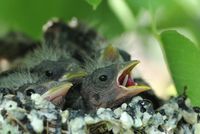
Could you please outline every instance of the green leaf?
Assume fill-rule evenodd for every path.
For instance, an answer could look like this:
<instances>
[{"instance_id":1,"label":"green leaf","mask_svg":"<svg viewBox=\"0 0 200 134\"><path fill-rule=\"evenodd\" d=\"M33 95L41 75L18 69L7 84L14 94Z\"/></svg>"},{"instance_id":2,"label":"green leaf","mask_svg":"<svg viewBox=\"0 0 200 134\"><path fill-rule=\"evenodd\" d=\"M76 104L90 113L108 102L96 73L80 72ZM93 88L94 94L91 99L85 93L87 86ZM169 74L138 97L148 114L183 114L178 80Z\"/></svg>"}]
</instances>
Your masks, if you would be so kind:
<instances>
[{"instance_id":1,"label":"green leaf","mask_svg":"<svg viewBox=\"0 0 200 134\"><path fill-rule=\"evenodd\" d=\"M162 33L161 34L161 40L163 44L162 46L165 53L166 59L167 59L169 68L176 87L179 94L182 94L183 92L184 87L186 86L187 88L186 92L189 97L191 100L193 105L199 105L200 107L200 98L199 100L200 92L200 51L198 47L194 45L191 41L176 31L174 30L170 30Z\"/></svg>"},{"instance_id":2,"label":"green leaf","mask_svg":"<svg viewBox=\"0 0 200 134\"><path fill-rule=\"evenodd\" d=\"M93 6L93 9L96 9L99 4L100 4L102 0L86 0L89 4Z\"/></svg>"}]
</instances>

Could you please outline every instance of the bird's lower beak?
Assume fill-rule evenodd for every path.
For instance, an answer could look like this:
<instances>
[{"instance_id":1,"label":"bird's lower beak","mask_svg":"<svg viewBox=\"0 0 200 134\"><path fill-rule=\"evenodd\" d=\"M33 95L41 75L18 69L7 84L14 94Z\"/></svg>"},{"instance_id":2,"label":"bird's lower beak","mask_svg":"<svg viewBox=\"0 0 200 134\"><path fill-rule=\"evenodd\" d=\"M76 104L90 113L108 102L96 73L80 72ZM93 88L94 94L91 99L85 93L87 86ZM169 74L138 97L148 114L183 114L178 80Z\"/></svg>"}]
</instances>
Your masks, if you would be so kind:
<instances>
[{"instance_id":1,"label":"bird's lower beak","mask_svg":"<svg viewBox=\"0 0 200 134\"><path fill-rule=\"evenodd\" d=\"M134 60L133 61L127 62L122 65L121 65L120 69L121 69L119 73L118 72L117 81L118 87L116 92L117 96L116 95L116 100L119 100L125 98L129 98L140 93L151 89L149 86L145 85L140 85L134 81L133 76L132 78L132 74L131 72L139 62L140 61Z\"/></svg>"},{"instance_id":2,"label":"bird's lower beak","mask_svg":"<svg viewBox=\"0 0 200 134\"><path fill-rule=\"evenodd\" d=\"M58 104L63 101L64 97L72 86L73 84L69 82L64 82L60 83L52 87L46 92L42 95L42 97L48 100L57 105Z\"/></svg>"}]
</instances>

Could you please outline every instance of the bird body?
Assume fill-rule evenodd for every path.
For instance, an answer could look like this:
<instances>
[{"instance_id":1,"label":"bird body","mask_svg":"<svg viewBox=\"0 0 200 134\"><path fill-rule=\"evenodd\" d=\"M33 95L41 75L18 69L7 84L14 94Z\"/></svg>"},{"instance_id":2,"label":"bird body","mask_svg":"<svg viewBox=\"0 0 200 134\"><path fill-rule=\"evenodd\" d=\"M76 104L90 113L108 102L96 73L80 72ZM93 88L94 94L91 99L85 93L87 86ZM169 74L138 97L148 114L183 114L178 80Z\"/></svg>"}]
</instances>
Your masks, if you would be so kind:
<instances>
[{"instance_id":1,"label":"bird body","mask_svg":"<svg viewBox=\"0 0 200 134\"><path fill-rule=\"evenodd\" d=\"M17 59L19 58L23 58L27 53L32 51L39 46L37 41L35 41L23 33L11 31L2 38L0 38L0 58L3 58L8 60L12 62Z\"/></svg>"},{"instance_id":2,"label":"bird body","mask_svg":"<svg viewBox=\"0 0 200 134\"><path fill-rule=\"evenodd\" d=\"M44 38L44 43L49 44L58 47L70 53L72 56L74 58L82 63L84 63L85 59L83 58L88 57L93 57L93 59L96 53L101 47L104 41L104 40L96 31L91 28L88 28L87 26L80 22L76 19L72 19L69 23L65 23L65 22L59 19L52 19L45 24L43 29L44 33L43 39Z\"/></svg>"},{"instance_id":3,"label":"bird body","mask_svg":"<svg viewBox=\"0 0 200 134\"><path fill-rule=\"evenodd\" d=\"M38 80L39 82L40 77L36 74L32 74L30 71L26 70L23 70L19 71L13 72L9 74L6 76L0 78L0 87L7 88L11 89L16 90L20 87L27 84L32 84L37 82Z\"/></svg>"}]
</instances>

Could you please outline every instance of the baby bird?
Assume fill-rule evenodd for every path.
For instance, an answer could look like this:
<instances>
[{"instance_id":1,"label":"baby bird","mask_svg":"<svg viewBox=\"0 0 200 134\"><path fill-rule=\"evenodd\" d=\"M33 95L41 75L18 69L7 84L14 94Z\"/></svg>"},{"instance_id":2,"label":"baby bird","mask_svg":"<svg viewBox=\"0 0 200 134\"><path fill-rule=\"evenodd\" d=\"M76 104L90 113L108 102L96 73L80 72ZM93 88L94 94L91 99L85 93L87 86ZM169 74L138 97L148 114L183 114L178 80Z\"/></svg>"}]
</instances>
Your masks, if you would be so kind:
<instances>
[{"instance_id":1,"label":"baby bird","mask_svg":"<svg viewBox=\"0 0 200 134\"><path fill-rule=\"evenodd\" d=\"M65 100L64 98L67 93L69 90L73 85L71 82L64 80L66 81L51 81L43 83L37 84L39 83L33 84L28 84L23 86L18 89L18 92L22 92L25 96L26 97L30 97L31 95L36 93L39 94L45 99L52 102L54 104L58 107L60 108L64 108L63 107Z\"/></svg>"},{"instance_id":2,"label":"baby bird","mask_svg":"<svg viewBox=\"0 0 200 134\"><path fill-rule=\"evenodd\" d=\"M83 79L81 88L80 92L84 102L85 102L87 112L88 111L94 111L99 108L102 107L107 107L111 108L117 106L122 103L126 100L142 92L146 91L150 89L151 88L145 85L141 85L135 82L133 78L131 76L131 72L134 67L140 62L136 60L132 61L112 64L108 66L96 69L90 74L84 78Z\"/></svg>"},{"instance_id":3,"label":"baby bird","mask_svg":"<svg viewBox=\"0 0 200 134\"><path fill-rule=\"evenodd\" d=\"M37 80L38 82L40 78L37 74L33 74L28 70L17 70L19 71L14 71L0 77L0 87L2 88L6 88L14 90L16 90L22 86L28 84L37 83Z\"/></svg>"},{"instance_id":4,"label":"baby bird","mask_svg":"<svg viewBox=\"0 0 200 134\"><path fill-rule=\"evenodd\" d=\"M56 46L65 50L66 51L71 53L72 57L76 59L82 63L85 61L85 57L94 57L94 56L96 53L101 47L103 43L102 43L104 39L96 33L96 31L91 28L89 28L82 23L80 23L77 19L73 18L69 23L65 23L64 21L58 19L54 19L47 22L43 29L44 31L44 42L51 45Z\"/></svg>"},{"instance_id":5,"label":"baby bird","mask_svg":"<svg viewBox=\"0 0 200 134\"><path fill-rule=\"evenodd\" d=\"M39 42L35 41L23 33L18 32L14 32L12 31L8 33L4 36L4 37L0 39L0 58L2 58L6 59L11 62L12 62L18 58L23 58L28 52L33 51L38 46Z\"/></svg>"},{"instance_id":6,"label":"baby bird","mask_svg":"<svg viewBox=\"0 0 200 134\"><path fill-rule=\"evenodd\" d=\"M130 61L130 54L129 54L125 51L124 51L112 46L113 45L108 45L108 46L101 50L97 59L97 61L101 63L102 64L107 65L111 63L119 63L127 61ZM156 109L160 106L162 105L163 101L162 99L158 98L153 90L147 90L149 91L142 92L139 94L138 95L138 96L142 96L145 99L147 99L151 101L155 109ZM139 84L146 85L150 85L141 78L134 78L134 81Z\"/></svg>"},{"instance_id":7,"label":"baby bird","mask_svg":"<svg viewBox=\"0 0 200 134\"><path fill-rule=\"evenodd\" d=\"M69 90L73 85L73 84L69 81L76 77L71 77L74 74L66 74L66 76L70 76L70 77L66 77L65 80L56 81L52 80L48 81L42 81L43 77L42 79L38 74L34 74L27 70L28 71L21 71L10 74L6 77L1 78L0 81L0 94L1 92L4 96L5 94L6 93L17 94L17 92L19 92L23 93L24 97L29 97L34 93L36 93L42 95L43 98L48 100L50 101L60 108L62 108L64 104L65 100L64 98L67 93Z\"/></svg>"},{"instance_id":8,"label":"baby bird","mask_svg":"<svg viewBox=\"0 0 200 134\"><path fill-rule=\"evenodd\" d=\"M83 72L79 66L78 62L72 58L67 54L60 49L44 45L40 48L36 49L33 53L31 53L25 58L23 62L23 66L19 69L16 69L5 72L7 73L2 73L0 77L0 87L2 88L6 88L11 90L23 92L25 95L30 96L30 93L37 93L42 95L49 100L57 103L63 101L64 96L73 84L71 82L84 76ZM59 99L54 99L56 98L61 98Z\"/></svg>"},{"instance_id":9,"label":"baby bird","mask_svg":"<svg viewBox=\"0 0 200 134\"><path fill-rule=\"evenodd\" d=\"M45 45L42 46L42 47L35 50L34 52L29 54L24 60L24 68L28 68L29 69L31 73L40 75L41 77L43 82L51 80L57 80L61 79L65 77L69 77L69 75L72 77L78 77L80 73L80 75L84 75L84 71L81 70L84 70L80 67L80 63L69 55L66 51L64 51L61 49L56 47Z\"/></svg>"},{"instance_id":10,"label":"baby bird","mask_svg":"<svg viewBox=\"0 0 200 134\"><path fill-rule=\"evenodd\" d=\"M131 72L140 61L135 60L131 61L124 61L129 59L129 54L125 52L126 53L121 53L119 49L116 48L109 44L108 46L101 50L98 56L95 61L89 62L87 63L86 68L88 75L83 78L81 84L71 88L67 94L66 99L65 108L82 109L87 112L91 112L96 110L101 107L107 107L112 108L117 106L128 100L134 96L141 94L143 97L152 101L155 108L159 105L157 101L161 101L154 94L150 87L143 79L133 78Z\"/></svg>"}]
</instances>

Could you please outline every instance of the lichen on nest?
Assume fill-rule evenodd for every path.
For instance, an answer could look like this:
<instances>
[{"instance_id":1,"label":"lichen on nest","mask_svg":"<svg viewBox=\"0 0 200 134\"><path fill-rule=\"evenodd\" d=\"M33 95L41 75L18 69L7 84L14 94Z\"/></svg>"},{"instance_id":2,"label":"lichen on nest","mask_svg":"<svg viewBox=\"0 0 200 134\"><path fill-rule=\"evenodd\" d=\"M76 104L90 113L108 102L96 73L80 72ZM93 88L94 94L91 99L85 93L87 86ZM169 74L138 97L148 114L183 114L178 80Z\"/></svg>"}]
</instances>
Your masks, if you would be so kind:
<instances>
[{"instance_id":1,"label":"lichen on nest","mask_svg":"<svg viewBox=\"0 0 200 134\"><path fill-rule=\"evenodd\" d=\"M100 108L95 112L87 114L80 110L73 110L69 109L63 110L59 109L50 102L43 99L40 95L36 94L32 94L30 99L25 100L18 95L14 95L8 94L3 96L1 93L0 110L1 111L0 118L0 133L9 133L13 134L22 133L61 133L65 134L70 133L74 134L85 133L103 133L125 134L140 133L156 133L160 134L165 133L198 133L200 128L199 118L200 116L200 107L192 107L188 98L184 96L181 96L172 98L163 105L156 110L155 111L152 104L149 100L143 99L141 96L133 97L131 101L127 103L124 103L120 106L114 109L106 108Z\"/></svg>"}]
</instances>

